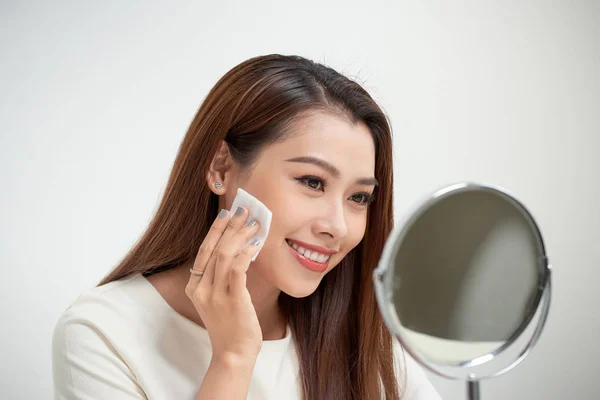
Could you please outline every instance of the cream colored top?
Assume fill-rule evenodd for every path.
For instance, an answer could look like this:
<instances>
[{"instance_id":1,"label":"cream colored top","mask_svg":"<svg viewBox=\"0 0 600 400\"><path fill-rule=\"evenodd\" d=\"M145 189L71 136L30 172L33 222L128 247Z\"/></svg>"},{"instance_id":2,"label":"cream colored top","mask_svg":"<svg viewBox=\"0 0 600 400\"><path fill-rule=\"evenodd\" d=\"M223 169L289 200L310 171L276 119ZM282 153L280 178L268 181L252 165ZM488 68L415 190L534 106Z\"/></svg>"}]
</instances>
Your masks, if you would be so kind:
<instances>
[{"instance_id":1,"label":"cream colored top","mask_svg":"<svg viewBox=\"0 0 600 400\"><path fill-rule=\"evenodd\" d=\"M208 331L173 310L150 282L139 273L90 290L79 297L61 316L54 330L52 354L55 399L134 400L144 399L163 400L194 399L209 365L212 354ZM286 337L280 340L265 341L256 361L247 396L248 400L300 399L298 376L298 362L293 341L288 327ZM432 400L440 398L418 365L406 354L407 387L404 400ZM397 372L403 359L398 345L396 350Z\"/></svg>"}]
</instances>

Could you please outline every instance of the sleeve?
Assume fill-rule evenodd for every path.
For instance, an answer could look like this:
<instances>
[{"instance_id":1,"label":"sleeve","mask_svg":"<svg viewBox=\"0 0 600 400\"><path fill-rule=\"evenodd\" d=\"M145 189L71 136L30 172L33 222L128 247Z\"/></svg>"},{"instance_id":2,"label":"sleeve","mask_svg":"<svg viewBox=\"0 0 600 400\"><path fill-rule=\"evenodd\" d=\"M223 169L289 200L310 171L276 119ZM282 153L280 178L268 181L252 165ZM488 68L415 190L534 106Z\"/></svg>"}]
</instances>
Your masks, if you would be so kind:
<instances>
[{"instance_id":1,"label":"sleeve","mask_svg":"<svg viewBox=\"0 0 600 400\"><path fill-rule=\"evenodd\" d=\"M96 326L85 319L77 317L66 312L59 320L54 330L52 341L52 363L55 400L141 400L146 398L133 373L112 345Z\"/></svg>"},{"instance_id":2,"label":"sleeve","mask_svg":"<svg viewBox=\"0 0 600 400\"><path fill-rule=\"evenodd\" d=\"M396 371L396 375L398 378L398 385L402 394L402 400L441 400L440 396L425 374L421 366L406 352L402 348L398 342L394 339L394 347Z\"/></svg>"}]
</instances>

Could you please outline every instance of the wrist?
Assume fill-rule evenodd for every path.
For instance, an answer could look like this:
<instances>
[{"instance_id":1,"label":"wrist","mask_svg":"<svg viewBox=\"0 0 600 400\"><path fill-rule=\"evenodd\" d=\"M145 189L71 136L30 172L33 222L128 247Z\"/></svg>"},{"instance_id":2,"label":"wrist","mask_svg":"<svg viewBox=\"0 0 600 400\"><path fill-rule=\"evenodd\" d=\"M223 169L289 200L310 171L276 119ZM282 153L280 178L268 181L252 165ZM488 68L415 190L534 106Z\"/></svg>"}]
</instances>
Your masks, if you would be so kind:
<instances>
[{"instance_id":1,"label":"wrist","mask_svg":"<svg viewBox=\"0 0 600 400\"><path fill-rule=\"evenodd\" d=\"M252 370L256 362L257 355L242 355L231 353L224 353L226 354L214 355L211 360L211 364L221 368L232 369L237 369L235 370L244 369L248 369Z\"/></svg>"}]
</instances>

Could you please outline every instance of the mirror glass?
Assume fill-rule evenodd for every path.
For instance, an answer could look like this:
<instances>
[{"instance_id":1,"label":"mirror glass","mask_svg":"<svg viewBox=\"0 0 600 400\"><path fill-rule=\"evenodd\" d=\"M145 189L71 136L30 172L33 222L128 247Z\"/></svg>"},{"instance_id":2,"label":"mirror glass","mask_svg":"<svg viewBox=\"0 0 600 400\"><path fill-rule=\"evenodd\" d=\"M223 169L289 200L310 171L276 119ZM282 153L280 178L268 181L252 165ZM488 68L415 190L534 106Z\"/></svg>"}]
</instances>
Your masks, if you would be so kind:
<instances>
[{"instance_id":1,"label":"mirror glass","mask_svg":"<svg viewBox=\"0 0 600 400\"><path fill-rule=\"evenodd\" d=\"M456 366L471 366L484 362L510 344L527 326L536 311L542 292L541 284L545 266L543 242L532 218L516 200L502 192L483 187L471 188L446 192L436 196L412 216L396 239L388 258L392 269L388 300L394 304L399 333L404 344L432 363Z\"/></svg>"}]
</instances>

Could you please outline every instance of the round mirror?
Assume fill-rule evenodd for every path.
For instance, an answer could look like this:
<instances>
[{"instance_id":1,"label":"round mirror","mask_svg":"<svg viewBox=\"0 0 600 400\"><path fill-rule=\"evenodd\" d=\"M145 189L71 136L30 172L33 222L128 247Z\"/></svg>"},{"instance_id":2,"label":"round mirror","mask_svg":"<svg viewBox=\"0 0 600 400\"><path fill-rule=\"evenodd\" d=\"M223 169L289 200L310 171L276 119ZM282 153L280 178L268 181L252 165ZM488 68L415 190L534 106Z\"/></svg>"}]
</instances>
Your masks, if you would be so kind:
<instances>
[{"instance_id":1,"label":"round mirror","mask_svg":"<svg viewBox=\"0 0 600 400\"><path fill-rule=\"evenodd\" d=\"M444 188L426 199L406 221L395 228L388 239L379 265L374 273L377 300L388 328L414 358L431 371L446 377L470 381L470 398L478 398L478 380L498 375L517 365L527 354L539 336L548 313L550 296L550 268L540 232L531 214L516 198L500 188L475 183L461 183Z\"/></svg>"}]
</instances>

